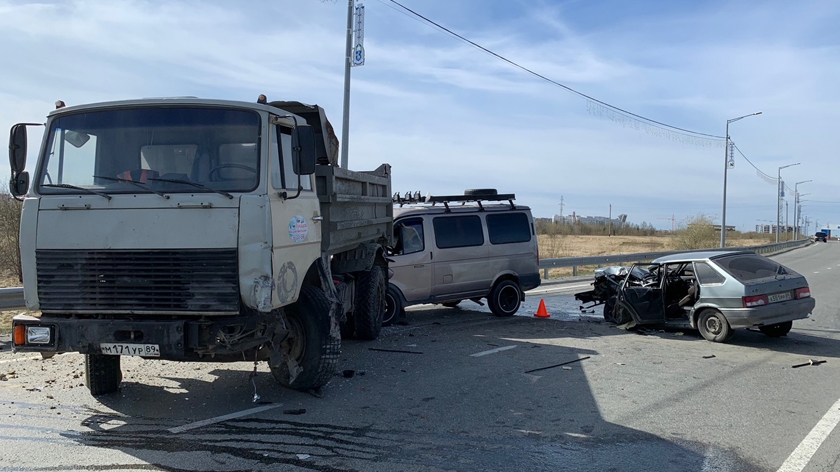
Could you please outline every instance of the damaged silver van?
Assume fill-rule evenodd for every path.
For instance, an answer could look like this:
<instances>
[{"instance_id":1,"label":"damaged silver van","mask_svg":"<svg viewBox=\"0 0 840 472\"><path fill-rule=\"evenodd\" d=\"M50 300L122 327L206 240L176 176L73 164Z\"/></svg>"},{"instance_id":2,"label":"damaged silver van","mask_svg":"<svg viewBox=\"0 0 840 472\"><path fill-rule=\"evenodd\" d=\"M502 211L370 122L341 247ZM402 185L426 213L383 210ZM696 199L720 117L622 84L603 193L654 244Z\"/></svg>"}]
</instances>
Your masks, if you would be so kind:
<instances>
[{"instance_id":1,"label":"damaged silver van","mask_svg":"<svg viewBox=\"0 0 840 472\"><path fill-rule=\"evenodd\" d=\"M414 195L394 196L394 246L389 250L390 274L386 312L383 318L383 325L388 325L405 316L404 308L409 305L435 303L452 308L464 300L471 300L483 305L482 299L486 299L490 309L496 316L511 316L516 313L524 297L524 292L540 285L538 247L533 218L529 207L514 204L515 194L499 194L493 189L466 190L465 195L420 197L419 192Z\"/></svg>"}]
</instances>

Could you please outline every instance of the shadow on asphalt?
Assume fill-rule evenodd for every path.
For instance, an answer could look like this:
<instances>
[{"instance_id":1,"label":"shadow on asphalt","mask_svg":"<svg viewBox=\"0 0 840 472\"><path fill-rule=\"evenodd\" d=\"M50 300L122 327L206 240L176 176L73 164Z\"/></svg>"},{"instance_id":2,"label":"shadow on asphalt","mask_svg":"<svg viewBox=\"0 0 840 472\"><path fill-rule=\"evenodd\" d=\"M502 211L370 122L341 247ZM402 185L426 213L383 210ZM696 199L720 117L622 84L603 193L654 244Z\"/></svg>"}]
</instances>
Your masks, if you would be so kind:
<instances>
[{"instance_id":1,"label":"shadow on asphalt","mask_svg":"<svg viewBox=\"0 0 840 472\"><path fill-rule=\"evenodd\" d=\"M81 445L120 451L164 470L308 470L329 472L358 470L559 471L696 471L719 467L733 471L759 470L739 457L737 453L675 438L664 438L603 420L585 375L586 360L526 374L528 370L598 355L597 351L563 346L563 339L626 333L599 323L573 325L521 317L502 319L462 309L457 313L439 312L409 325L386 328L377 342L346 341L338 370L351 369L359 373L351 378L337 377L325 387L322 398L280 389L270 374L257 376L257 386L266 401L282 402L284 406L174 434L169 428L254 407L250 400L253 388L247 381L248 370L217 369L209 373L217 377L212 382L190 378L191 364L171 367L181 375L166 375L171 387L148 386L128 380L119 393L98 397L102 404L117 413L93 410L83 422L85 432L64 434ZM283 413L285 408L306 409L306 413L296 416ZM506 346L505 352L474 355ZM422 354L398 353L398 349Z\"/></svg>"}]
</instances>

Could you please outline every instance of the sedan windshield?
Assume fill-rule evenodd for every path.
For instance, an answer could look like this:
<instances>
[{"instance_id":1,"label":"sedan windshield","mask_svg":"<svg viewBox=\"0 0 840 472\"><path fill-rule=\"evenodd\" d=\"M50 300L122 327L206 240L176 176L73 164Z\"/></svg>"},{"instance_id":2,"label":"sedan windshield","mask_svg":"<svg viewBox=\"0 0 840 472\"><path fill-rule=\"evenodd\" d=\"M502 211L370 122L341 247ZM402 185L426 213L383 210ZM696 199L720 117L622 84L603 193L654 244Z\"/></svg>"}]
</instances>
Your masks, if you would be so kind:
<instances>
[{"instance_id":1,"label":"sedan windshield","mask_svg":"<svg viewBox=\"0 0 840 472\"><path fill-rule=\"evenodd\" d=\"M251 191L259 183L259 141L260 119L257 112L218 108L180 107L139 107L77 113L55 118L48 131L47 157L43 159L38 181L40 193L86 193L91 190L108 194L148 192L188 192Z\"/></svg>"}]
</instances>

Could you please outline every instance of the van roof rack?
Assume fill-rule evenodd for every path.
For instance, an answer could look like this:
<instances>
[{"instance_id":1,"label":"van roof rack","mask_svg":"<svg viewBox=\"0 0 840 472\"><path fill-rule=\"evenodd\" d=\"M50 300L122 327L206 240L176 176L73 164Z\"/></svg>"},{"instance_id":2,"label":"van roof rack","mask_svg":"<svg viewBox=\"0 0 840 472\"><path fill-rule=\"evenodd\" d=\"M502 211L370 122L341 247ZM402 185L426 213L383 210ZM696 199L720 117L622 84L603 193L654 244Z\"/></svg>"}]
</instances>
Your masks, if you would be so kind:
<instances>
[{"instance_id":1,"label":"van roof rack","mask_svg":"<svg viewBox=\"0 0 840 472\"><path fill-rule=\"evenodd\" d=\"M401 205L413 203L429 203L433 206L439 203L443 204L447 212L452 212L448 204L461 202L459 203L465 204L469 202L473 202L477 203L480 211L485 210L481 202L491 202L508 201L512 209L515 209L515 205L512 201L516 199L515 194L499 194L494 191L468 193L460 195L433 196L430 194L424 197L420 197L420 192L418 191L413 194L406 192L401 198L399 192L395 193L392 201Z\"/></svg>"}]
</instances>

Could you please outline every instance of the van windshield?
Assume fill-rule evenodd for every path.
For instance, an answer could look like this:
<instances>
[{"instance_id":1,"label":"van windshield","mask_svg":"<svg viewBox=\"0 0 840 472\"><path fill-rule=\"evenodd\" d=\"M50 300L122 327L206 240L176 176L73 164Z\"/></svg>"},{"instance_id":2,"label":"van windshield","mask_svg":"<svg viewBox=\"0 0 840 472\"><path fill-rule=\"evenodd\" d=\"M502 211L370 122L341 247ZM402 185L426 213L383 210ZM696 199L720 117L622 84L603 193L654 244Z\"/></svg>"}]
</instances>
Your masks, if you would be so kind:
<instances>
[{"instance_id":1,"label":"van windshield","mask_svg":"<svg viewBox=\"0 0 840 472\"><path fill-rule=\"evenodd\" d=\"M260 118L257 112L224 108L190 107L139 107L74 113L53 120L49 130L45 157L42 161L38 177L39 194L78 193L82 189L108 193L142 193L144 187L170 193L175 192L252 191L259 183L259 144Z\"/></svg>"}]
</instances>

